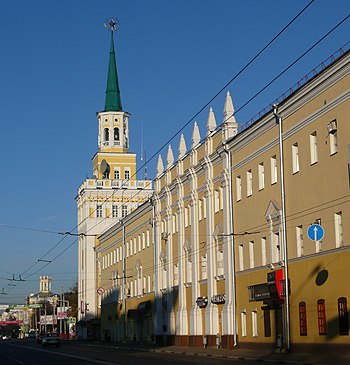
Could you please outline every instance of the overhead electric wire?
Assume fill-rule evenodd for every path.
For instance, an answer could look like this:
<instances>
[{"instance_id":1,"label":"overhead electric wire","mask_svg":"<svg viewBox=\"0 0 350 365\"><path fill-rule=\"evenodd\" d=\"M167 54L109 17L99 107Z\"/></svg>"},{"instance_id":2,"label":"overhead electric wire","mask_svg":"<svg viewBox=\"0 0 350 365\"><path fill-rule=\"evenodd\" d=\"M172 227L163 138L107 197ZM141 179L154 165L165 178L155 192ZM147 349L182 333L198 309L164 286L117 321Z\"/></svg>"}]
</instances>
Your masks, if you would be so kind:
<instances>
[{"instance_id":1,"label":"overhead electric wire","mask_svg":"<svg viewBox=\"0 0 350 365\"><path fill-rule=\"evenodd\" d=\"M144 163L136 172L136 173L143 169L145 165L152 160L165 147L197 116L214 100L223 92L225 88L233 82L249 65L272 44L294 21L315 1L313 0L309 4L303 8L281 31L255 56L248 63L244 68L240 71L213 97L196 113L194 115L179 131L175 134ZM350 15L349 15L340 22L328 32L318 41L311 47L306 51L296 60L270 82L262 89L251 98L241 107L236 111L233 115L235 114L248 104L289 69L316 46L336 29L344 22L348 19ZM39 272L59 257L77 242L77 239L73 242L53 259L48 263L38 270L35 273ZM42 257L44 257L60 244L66 236L61 240ZM110 199L114 195L116 190L114 190L113 194L105 199L104 203ZM37 262L24 272L25 273L27 272L37 264ZM79 227L78 225L70 231L72 231ZM60 233L56 232L48 231L50 233ZM28 276L29 277L35 274L33 273Z\"/></svg>"}]
</instances>

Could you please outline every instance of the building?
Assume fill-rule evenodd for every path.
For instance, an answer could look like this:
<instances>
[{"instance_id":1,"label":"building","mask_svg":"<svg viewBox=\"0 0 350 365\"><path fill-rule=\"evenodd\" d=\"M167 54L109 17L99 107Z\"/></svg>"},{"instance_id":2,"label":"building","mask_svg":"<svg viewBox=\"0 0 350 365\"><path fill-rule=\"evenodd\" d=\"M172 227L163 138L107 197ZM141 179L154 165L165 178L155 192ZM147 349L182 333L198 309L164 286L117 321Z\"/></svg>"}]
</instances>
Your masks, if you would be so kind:
<instances>
[{"instance_id":1,"label":"building","mask_svg":"<svg viewBox=\"0 0 350 365\"><path fill-rule=\"evenodd\" d=\"M245 125L239 125L235 119L232 99L229 91L225 99L223 122L217 127L214 111L210 109L204 139L200 135L198 124L194 124L191 147L187 149L184 136L180 138L177 160L169 145L165 166L160 155L158 162L154 193L150 199L101 235L96 246L96 279L101 299L101 331L108 341L149 341L188 346L221 346L229 349L238 346L257 346L284 348L311 346L326 349L328 345L346 345L349 334L348 301L350 290L341 279L349 277L350 229L347 220L350 215L349 194L350 179L349 132L347 117L350 113L350 52L341 51L312 72L258 118Z\"/></svg>"},{"instance_id":2,"label":"building","mask_svg":"<svg viewBox=\"0 0 350 365\"><path fill-rule=\"evenodd\" d=\"M27 309L25 312L28 317L28 329L33 329L38 332L44 332L51 331L55 329L57 330L57 318L58 294L52 292L52 280L51 276L46 275L40 276L39 285L39 292L35 294L31 293L26 299Z\"/></svg>"},{"instance_id":3,"label":"building","mask_svg":"<svg viewBox=\"0 0 350 365\"><path fill-rule=\"evenodd\" d=\"M129 151L129 122L130 114L123 110L120 93L116 66L113 33L114 28L112 27L105 106L104 110L97 113L98 127L98 150L92 159L93 171L93 178L88 178L80 185L76 199L78 215L78 233L79 237L78 250L79 254L78 263L78 268L79 315L78 315L80 334L83 338L95 338L99 336L99 321L97 285L96 258L95 248L96 240L99 235L135 209L146 200L152 192L152 180L136 180L136 154Z\"/></svg>"}]
</instances>

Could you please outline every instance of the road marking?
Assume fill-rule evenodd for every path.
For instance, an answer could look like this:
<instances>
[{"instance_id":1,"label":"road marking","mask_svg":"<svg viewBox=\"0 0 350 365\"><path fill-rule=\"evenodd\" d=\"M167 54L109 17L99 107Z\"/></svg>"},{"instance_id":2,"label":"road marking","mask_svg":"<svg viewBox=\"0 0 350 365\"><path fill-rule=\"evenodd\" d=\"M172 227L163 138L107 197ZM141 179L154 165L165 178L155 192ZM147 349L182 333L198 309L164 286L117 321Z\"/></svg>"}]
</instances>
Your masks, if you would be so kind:
<instances>
[{"instance_id":1,"label":"road marking","mask_svg":"<svg viewBox=\"0 0 350 365\"><path fill-rule=\"evenodd\" d=\"M101 360L94 359L82 356L75 355L59 352L50 351L31 347L29 346L23 346L12 344L8 344L11 346L16 347L25 348L36 351L58 355L60 356L73 358L89 362L104 365L121 365L121 364L113 362Z\"/></svg>"}]
</instances>

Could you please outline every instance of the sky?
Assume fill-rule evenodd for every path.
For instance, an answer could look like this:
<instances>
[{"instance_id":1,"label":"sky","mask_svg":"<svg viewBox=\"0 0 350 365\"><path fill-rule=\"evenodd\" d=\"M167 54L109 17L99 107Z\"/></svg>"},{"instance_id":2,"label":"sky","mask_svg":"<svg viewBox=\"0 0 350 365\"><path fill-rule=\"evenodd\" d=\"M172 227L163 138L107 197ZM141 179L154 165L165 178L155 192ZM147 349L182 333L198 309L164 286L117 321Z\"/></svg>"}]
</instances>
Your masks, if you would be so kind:
<instances>
[{"instance_id":1,"label":"sky","mask_svg":"<svg viewBox=\"0 0 350 365\"><path fill-rule=\"evenodd\" d=\"M238 123L244 124L350 40L349 18L250 103L245 103L324 36L350 13L350 2L346 0L316 0L243 72L229 86L223 87L311 1L251 0L178 0L174 1L154 0L59 0L1 0L0 23L1 54L0 61L1 154L0 205L0 304L23 304L27 295L39 292L39 275L52 275L53 291L58 293L73 287L77 277L77 243L74 237L64 237L56 232L75 231L77 220L75 197L79 186L92 172L91 158L97 151L97 124L96 113L104 108L110 37L103 24L107 18L116 17L120 27L115 36L116 57L123 109L132 115L129 123L131 151L138 154L138 166L142 165L140 160L141 150L145 151L149 179L154 179L158 152L166 160L167 146L170 140L176 159L180 132L184 133L187 146L191 145L193 122L197 121L203 138L210 105L214 108L217 124L222 123L225 94L229 90L233 99ZM144 169L139 170L138 179L144 179ZM193 118L204 107L203 111Z\"/></svg>"}]
</instances>

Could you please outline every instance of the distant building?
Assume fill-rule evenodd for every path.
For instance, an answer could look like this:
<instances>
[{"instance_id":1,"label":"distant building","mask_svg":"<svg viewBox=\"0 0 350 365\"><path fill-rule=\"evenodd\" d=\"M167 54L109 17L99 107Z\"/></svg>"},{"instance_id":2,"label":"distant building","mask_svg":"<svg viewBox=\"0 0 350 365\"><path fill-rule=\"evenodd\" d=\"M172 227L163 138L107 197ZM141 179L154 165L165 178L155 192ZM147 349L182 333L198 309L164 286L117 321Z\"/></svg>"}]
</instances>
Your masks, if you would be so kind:
<instances>
[{"instance_id":1,"label":"distant building","mask_svg":"<svg viewBox=\"0 0 350 365\"><path fill-rule=\"evenodd\" d=\"M39 292L35 294L31 293L26 299L26 304L28 305L29 317L29 328L38 330L39 331L43 331L52 330L57 327L56 309L59 295L52 292L52 280L51 276L40 276L39 288Z\"/></svg>"}]
</instances>

